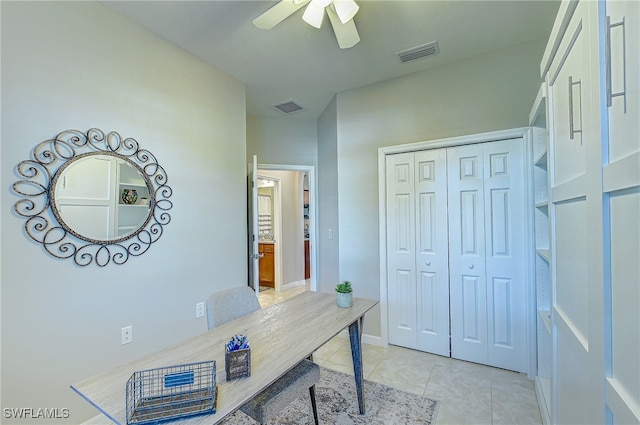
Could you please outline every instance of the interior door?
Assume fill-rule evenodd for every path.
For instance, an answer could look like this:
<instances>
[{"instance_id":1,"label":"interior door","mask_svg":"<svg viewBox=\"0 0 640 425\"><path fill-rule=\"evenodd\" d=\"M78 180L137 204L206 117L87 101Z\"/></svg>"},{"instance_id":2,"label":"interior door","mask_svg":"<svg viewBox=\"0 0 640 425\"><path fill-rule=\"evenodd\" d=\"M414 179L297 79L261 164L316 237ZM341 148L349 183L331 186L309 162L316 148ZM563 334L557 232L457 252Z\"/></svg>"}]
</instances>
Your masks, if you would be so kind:
<instances>
[{"instance_id":1,"label":"interior door","mask_svg":"<svg viewBox=\"0 0 640 425\"><path fill-rule=\"evenodd\" d=\"M256 292L257 296L259 293L259 261L260 257L258 244L259 240L258 235L258 197L257 174L257 155L253 155L253 159L248 168L248 188L247 192L248 196L248 234L249 256L249 284Z\"/></svg>"}]
</instances>

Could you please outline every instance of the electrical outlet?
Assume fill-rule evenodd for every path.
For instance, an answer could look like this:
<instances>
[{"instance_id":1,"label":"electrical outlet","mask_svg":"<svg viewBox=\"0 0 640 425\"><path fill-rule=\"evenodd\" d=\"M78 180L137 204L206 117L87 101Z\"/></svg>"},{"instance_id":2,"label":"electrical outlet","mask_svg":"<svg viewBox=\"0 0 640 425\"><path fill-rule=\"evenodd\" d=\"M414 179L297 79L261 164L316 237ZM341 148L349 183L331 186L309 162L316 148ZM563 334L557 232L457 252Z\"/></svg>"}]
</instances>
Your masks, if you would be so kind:
<instances>
[{"instance_id":1,"label":"electrical outlet","mask_svg":"<svg viewBox=\"0 0 640 425\"><path fill-rule=\"evenodd\" d=\"M331 228L329 228L328 231L328 239L333 239L333 232Z\"/></svg>"},{"instance_id":2,"label":"electrical outlet","mask_svg":"<svg viewBox=\"0 0 640 425\"><path fill-rule=\"evenodd\" d=\"M196 304L196 318L199 318L204 316L205 306L204 307L204 302L200 302Z\"/></svg>"},{"instance_id":3,"label":"electrical outlet","mask_svg":"<svg viewBox=\"0 0 640 425\"><path fill-rule=\"evenodd\" d=\"M123 327L121 330L121 345L123 345L128 344L132 342L132 326L126 326L128 327Z\"/></svg>"}]
</instances>

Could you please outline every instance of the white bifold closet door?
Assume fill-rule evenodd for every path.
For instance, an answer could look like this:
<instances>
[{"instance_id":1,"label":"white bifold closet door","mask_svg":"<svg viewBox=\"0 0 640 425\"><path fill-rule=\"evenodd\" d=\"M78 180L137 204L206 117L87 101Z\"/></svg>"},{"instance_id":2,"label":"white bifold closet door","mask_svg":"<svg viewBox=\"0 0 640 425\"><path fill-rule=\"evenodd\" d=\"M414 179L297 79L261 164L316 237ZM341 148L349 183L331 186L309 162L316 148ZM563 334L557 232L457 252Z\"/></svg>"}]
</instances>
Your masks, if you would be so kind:
<instances>
[{"instance_id":1,"label":"white bifold closet door","mask_svg":"<svg viewBox=\"0 0 640 425\"><path fill-rule=\"evenodd\" d=\"M387 266L389 343L456 358L518 371L526 371L525 262L524 182L523 140L517 139L387 156Z\"/></svg>"},{"instance_id":2,"label":"white bifold closet door","mask_svg":"<svg viewBox=\"0 0 640 425\"><path fill-rule=\"evenodd\" d=\"M388 300L389 343L446 356L450 356L449 333L449 302L447 198L446 152L443 148L412 153L386 155L387 184Z\"/></svg>"}]
</instances>

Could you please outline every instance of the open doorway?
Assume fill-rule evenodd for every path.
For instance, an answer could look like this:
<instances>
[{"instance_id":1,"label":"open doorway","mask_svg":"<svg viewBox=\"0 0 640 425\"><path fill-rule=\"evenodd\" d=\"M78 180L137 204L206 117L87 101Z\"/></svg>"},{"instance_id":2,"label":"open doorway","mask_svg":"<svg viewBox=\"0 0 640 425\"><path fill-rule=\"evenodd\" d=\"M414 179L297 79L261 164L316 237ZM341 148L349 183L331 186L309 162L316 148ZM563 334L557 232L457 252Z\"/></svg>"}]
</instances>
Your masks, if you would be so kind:
<instances>
[{"instance_id":1,"label":"open doorway","mask_svg":"<svg viewBox=\"0 0 640 425\"><path fill-rule=\"evenodd\" d=\"M272 212L271 220L273 236L271 240L263 239L263 248L273 249L273 273L274 283L273 287L276 292L287 290L296 287L305 286L311 290L316 290L315 254L314 250L315 242L315 186L314 166L291 166L258 164L257 175L262 179L273 181L273 189L259 189L258 195L264 195L262 213ZM265 252L259 267L261 276L263 264L267 277L269 272L269 264L264 260L270 253ZM268 239L270 235L267 226L263 226L264 234ZM269 198L273 201L271 211L266 206ZM261 282L261 288L268 287ZM260 213L260 204L258 204L258 213Z\"/></svg>"}]
</instances>

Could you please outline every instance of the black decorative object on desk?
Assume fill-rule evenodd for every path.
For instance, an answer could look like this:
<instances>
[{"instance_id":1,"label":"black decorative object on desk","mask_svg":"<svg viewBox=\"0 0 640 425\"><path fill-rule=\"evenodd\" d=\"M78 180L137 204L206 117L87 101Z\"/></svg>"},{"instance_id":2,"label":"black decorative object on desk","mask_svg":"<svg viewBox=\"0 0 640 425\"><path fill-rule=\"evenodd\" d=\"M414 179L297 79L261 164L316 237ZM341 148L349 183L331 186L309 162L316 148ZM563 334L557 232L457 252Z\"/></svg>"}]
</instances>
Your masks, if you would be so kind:
<instances>
[{"instance_id":1,"label":"black decorative object on desk","mask_svg":"<svg viewBox=\"0 0 640 425\"><path fill-rule=\"evenodd\" d=\"M225 345L225 364L226 380L229 381L245 377L249 377L251 372L251 352L249 342L245 335L236 335Z\"/></svg>"}]
</instances>

